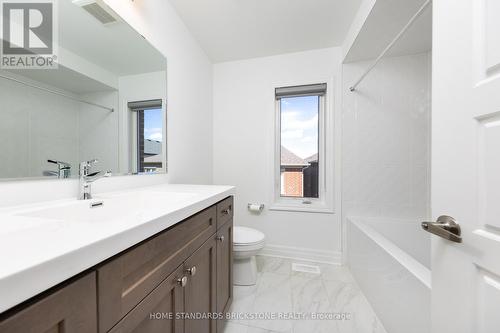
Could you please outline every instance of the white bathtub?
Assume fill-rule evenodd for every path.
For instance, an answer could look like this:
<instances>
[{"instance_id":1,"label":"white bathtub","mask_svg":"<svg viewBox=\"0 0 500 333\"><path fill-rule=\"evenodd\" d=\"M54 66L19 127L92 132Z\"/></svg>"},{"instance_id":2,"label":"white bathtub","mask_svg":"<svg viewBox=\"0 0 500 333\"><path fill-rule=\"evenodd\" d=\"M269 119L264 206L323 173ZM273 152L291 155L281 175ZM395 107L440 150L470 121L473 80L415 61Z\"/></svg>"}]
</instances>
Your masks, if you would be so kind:
<instances>
[{"instance_id":1,"label":"white bathtub","mask_svg":"<svg viewBox=\"0 0 500 333\"><path fill-rule=\"evenodd\" d=\"M385 327L388 333L430 333L430 301L431 282L430 259L430 235L420 230L419 221L410 221L391 219L356 217L347 217L347 256L348 264L355 278Z\"/></svg>"}]
</instances>

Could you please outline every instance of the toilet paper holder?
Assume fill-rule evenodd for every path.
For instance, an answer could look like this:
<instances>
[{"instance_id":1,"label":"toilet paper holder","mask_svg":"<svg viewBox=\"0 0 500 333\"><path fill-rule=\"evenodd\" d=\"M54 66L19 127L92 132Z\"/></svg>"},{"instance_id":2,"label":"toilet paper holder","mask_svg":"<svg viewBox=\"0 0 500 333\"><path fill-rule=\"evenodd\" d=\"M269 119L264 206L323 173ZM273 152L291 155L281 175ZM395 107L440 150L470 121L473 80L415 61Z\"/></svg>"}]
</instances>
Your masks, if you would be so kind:
<instances>
[{"instance_id":1,"label":"toilet paper holder","mask_svg":"<svg viewBox=\"0 0 500 333\"><path fill-rule=\"evenodd\" d=\"M265 206L263 205L265 204L257 204L249 203L248 202L247 207L249 211L258 213L262 212Z\"/></svg>"}]
</instances>

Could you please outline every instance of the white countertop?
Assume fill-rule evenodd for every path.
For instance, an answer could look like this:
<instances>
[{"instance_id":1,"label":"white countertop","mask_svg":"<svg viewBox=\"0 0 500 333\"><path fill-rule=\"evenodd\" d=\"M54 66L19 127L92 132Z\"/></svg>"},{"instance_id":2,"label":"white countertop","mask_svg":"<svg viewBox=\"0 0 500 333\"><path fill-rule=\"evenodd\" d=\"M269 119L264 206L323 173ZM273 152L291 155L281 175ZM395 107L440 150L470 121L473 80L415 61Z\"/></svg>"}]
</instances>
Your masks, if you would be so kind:
<instances>
[{"instance_id":1,"label":"white countertop","mask_svg":"<svg viewBox=\"0 0 500 333\"><path fill-rule=\"evenodd\" d=\"M234 186L177 185L164 184L117 192L99 194L89 201L79 201L72 199L54 201L0 209L0 313L56 285L105 260L229 196L234 194ZM103 208L93 208L99 215L99 219L88 214L90 202L104 202ZM78 213L84 209L86 214Z\"/></svg>"}]
</instances>

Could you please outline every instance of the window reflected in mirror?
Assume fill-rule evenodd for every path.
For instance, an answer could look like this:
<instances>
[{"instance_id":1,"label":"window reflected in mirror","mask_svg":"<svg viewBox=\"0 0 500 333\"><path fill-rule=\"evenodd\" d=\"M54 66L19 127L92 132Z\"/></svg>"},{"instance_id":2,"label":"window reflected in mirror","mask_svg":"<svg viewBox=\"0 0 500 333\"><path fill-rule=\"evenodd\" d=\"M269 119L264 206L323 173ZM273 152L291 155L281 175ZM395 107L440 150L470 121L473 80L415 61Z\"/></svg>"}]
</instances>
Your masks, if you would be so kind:
<instances>
[{"instance_id":1,"label":"window reflected in mirror","mask_svg":"<svg viewBox=\"0 0 500 333\"><path fill-rule=\"evenodd\" d=\"M56 1L58 18L57 31L57 66L53 68L0 68L0 179L47 178L79 178L79 162L97 159L98 163L92 166L92 172L111 170L113 175L136 173L167 173L166 142L167 60L155 47L117 15L113 21L105 24L93 15L71 1ZM138 101L155 102L132 112L128 104Z\"/></svg>"},{"instance_id":2,"label":"window reflected in mirror","mask_svg":"<svg viewBox=\"0 0 500 333\"><path fill-rule=\"evenodd\" d=\"M162 104L162 100L152 100L150 101L140 101L128 103L131 114L129 118L131 124L130 155L131 159L130 162L133 172L138 173L158 173L164 171L164 125L165 113Z\"/></svg>"}]
</instances>

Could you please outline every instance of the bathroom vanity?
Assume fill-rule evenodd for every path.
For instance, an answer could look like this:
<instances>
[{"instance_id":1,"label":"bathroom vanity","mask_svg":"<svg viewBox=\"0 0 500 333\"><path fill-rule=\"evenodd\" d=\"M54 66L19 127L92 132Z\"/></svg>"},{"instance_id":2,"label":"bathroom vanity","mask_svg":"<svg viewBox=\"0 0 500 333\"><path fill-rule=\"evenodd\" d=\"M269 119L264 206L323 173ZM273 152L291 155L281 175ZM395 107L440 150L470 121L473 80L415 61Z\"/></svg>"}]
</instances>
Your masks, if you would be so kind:
<instances>
[{"instance_id":1,"label":"bathroom vanity","mask_svg":"<svg viewBox=\"0 0 500 333\"><path fill-rule=\"evenodd\" d=\"M53 258L49 250L40 263L25 263L26 267L8 275L4 268L0 277L1 305L3 309L19 295L29 296L26 291L35 292L46 284L46 290L3 312L0 316L0 333L51 332L81 333L102 332L187 332L191 333L212 332L221 332L223 324L219 317L228 311L232 298L232 255L233 205L232 188L219 186L204 186L164 185L125 194L103 195L95 199L104 203L102 209L114 209L114 200L127 206L129 198L148 195L162 197L166 192L174 198L176 193L186 196L173 203L166 203L164 211L159 210L148 215L144 210L120 225L118 220L109 221L109 225L117 225L116 230L107 235L97 233L99 226L98 219L78 222L66 217L66 223L83 225L96 231L96 238L81 246L88 234L66 236L62 220L60 236L74 237L75 247L68 252L62 252ZM61 212L74 202L57 205L53 208L23 208L0 213L13 218L39 219L38 224L48 220L52 210ZM23 236L20 230L11 234L20 241ZM65 280L49 288L55 277ZM53 261L59 264L59 270L51 271ZM32 285L22 285L22 281L33 281ZM78 260L78 255L85 255L86 260ZM88 268L89 259L97 262ZM65 278L71 271L78 273L73 276ZM137 209L144 208L138 200Z\"/></svg>"},{"instance_id":2,"label":"bathroom vanity","mask_svg":"<svg viewBox=\"0 0 500 333\"><path fill-rule=\"evenodd\" d=\"M2 139L0 143L0 181L8 179L9 194L2 193L0 204L0 333L176 332L220 332L222 327L218 317L227 311L232 299L232 281L233 187L226 186L168 185L167 129L178 125L167 120L167 58L103 1L51 1L47 6L57 18L57 25L52 27L58 38L51 38L54 67L33 70L16 67L0 68L0 119ZM182 312L192 316L213 317L200 320L183 317ZM211 162L206 161L195 170L201 170ZM112 175L111 179L96 181L102 177ZM95 194L90 190L95 181ZM175 149L190 149L181 145Z\"/></svg>"}]
</instances>

